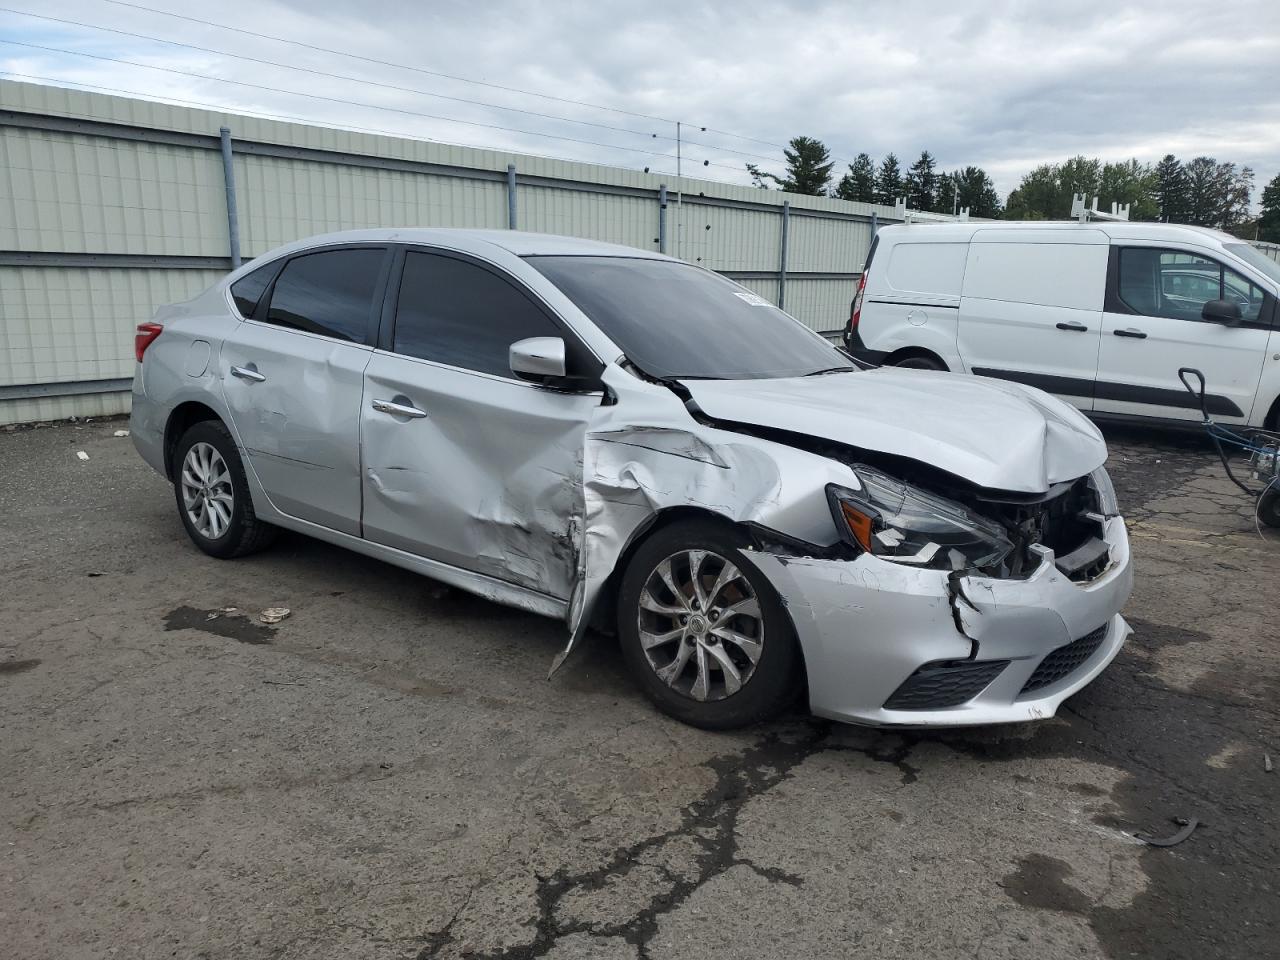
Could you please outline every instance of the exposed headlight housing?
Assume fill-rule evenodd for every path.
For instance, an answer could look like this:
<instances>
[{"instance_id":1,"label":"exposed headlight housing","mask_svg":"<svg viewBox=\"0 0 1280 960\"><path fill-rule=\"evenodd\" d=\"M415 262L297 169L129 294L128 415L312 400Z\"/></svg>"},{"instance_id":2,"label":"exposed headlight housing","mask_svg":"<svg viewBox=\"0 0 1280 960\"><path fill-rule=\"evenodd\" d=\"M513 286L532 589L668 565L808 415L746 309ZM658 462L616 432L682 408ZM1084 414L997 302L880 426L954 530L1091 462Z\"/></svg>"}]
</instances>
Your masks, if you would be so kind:
<instances>
[{"instance_id":1,"label":"exposed headlight housing","mask_svg":"<svg viewBox=\"0 0 1280 960\"><path fill-rule=\"evenodd\" d=\"M1014 547L1001 525L972 514L964 506L922 490L869 467L855 464L852 468L863 487L859 491L831 484L826 488L833 516L842 538L851 545L886 560L936 569L952 570L998 566Z\"/></svg>"},{"instance_id":2,"label":"exposed headlight housing","mask_svg":"<svg viewBox=\"0 0 1280 960\"><path fill-rule=\"evenodd\" d=\"M1112 481L1105 467L1100 467L1091 472L1089 479L1090 485L1097 495L1100 513L1107 517L1118 516L1119 508L1116 492Z\"/></svg>"}]
</instances>

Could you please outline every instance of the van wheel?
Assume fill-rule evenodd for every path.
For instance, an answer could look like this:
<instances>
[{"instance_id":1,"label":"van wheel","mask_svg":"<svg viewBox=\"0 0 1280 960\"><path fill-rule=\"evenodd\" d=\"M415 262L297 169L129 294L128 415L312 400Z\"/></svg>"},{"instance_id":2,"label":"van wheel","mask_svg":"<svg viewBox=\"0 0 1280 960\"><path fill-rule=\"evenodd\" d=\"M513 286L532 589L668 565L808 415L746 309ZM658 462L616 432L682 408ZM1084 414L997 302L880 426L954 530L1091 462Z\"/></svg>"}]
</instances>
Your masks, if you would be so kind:
<instances>
[{"instance_id":1,"label":"van wheel","mask_svg":"<svg viewBox=\"0 0 1280 960\"><path fill-rule=\"evenodd\" d=\"M221 559L243 556L263 549L275 539L279 529L256 518L250 496L244 468L234 441L226 427L219 420L199 421L184 433L175 450L174 468L174 491L179 515L191 540L205 553Z\"/></svg>"},{"instance_id":2,"label":"van wheel","mask_svg":"<svg viewBox=\"0 0 1280 960\"><path fill-rule=\"evenodd\" d=\"M730 526L703 520L675 523L658 531L638 548L621 581L618 603L618 631L624 661L648 698L663 712L690 725L716 731L743 727L773 717L793 702L803 686L803 663L790 618L769 581L753 567L740 550L746 541Z\"/></svg>"},{"instance_id":3,"label":"van wheel","mask_svg":"<svg viewBox=\"0 0 1280 960\"><path fill-rule=\"evenodd\" d=\"M901 368L946 371L947 367L943 362L930 356L912 355L895 360L893 365Z\"/></svg>"}]
</instances>

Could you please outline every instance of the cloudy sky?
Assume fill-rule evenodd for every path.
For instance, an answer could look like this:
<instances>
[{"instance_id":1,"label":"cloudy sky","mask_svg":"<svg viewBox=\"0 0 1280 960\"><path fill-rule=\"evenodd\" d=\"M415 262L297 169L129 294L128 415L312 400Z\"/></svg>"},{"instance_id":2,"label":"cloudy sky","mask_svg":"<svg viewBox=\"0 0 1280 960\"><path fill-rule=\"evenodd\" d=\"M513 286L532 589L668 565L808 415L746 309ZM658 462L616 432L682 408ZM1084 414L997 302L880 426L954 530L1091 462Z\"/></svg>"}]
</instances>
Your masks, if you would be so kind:
<instances>
[{"instance_id":1,"label":"cloudy sky","mask_svg":"<svg viewBox=\"0 0 1280 960\"><path fill-rule=\"evenodd\" d=\"M1034 165L1080 153L1109 159L1210 156L1254 167L1259 188L1280 171L1280 0L1037 3L904 0L841 3L673 0L518 3L505 0L363 0L226 0L220 1L0 0L0 77L59 83L450 142L675 172L675 120L685 122L684 171L711 179L745 183L744 162L780 171L780 144L799 133L822 139L842 166L863 150L877 159L893 150L905 165L927 147L945 170L972 163L987 168L1003 195Z\"/></svg>"}]
</instances>

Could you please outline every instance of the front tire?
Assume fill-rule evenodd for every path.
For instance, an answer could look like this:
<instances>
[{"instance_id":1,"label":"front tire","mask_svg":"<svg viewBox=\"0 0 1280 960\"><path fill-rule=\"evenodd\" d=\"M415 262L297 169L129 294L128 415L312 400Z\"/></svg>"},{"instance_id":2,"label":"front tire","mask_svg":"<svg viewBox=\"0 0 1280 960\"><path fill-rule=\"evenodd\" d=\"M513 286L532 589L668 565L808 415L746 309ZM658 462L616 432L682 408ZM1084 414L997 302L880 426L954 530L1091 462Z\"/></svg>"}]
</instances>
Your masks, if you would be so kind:
<instances>
[{"instance_id":1,"label":"front tire","mask_svg":"<svg viewBox=\"0 0 1280 960\"><path fill-rule=\"evenodd\" d=\"M625 662L647 697L665 714L693 726L714 730L735 729L760 722L778 714L795 700L803 685L803 664L791 621L771 583L744 557L745 538L727 525L702 520L675 523L658 531L640 546L627 567L619 590L618 631Z\"/></svg>"},{"instance_id":2,"label":"front tire","mask_svg":"<svg viewBox=\"0 0 1280 960\"><path fill-rule=\"evenodd\" d=\"M193 543L207 554L224 560L242 556L264 549L275 539L279 529L257 519L253 507L243 464L233 439L223 423L211 420L196 423L183 434L174 453L174 492L179 515Z\"/></svg>"}]
</instances>

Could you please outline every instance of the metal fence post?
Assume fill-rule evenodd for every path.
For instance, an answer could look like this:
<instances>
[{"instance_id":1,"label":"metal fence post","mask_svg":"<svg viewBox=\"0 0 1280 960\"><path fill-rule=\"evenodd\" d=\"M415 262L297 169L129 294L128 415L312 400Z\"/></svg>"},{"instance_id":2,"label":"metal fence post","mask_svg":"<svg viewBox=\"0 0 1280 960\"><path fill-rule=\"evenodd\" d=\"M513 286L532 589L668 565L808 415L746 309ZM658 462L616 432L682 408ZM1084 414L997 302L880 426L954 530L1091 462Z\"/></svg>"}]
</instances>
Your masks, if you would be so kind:
<instances>
[{"instance_id":1,"label":"metal fence post","mask_svg":"<svg viewBox=\"0 0 1280 960\"><path fill-rule=\"evenodd\" d=\"M878 217L874 210L871 214L871 218L870 222L872 239L874 239L878 231Z\"/></svg>"},{"instance_id":2,"label":"metal fence post","mask_svg":"<svg viewBox=\"0 0 1280 960\"><path fill-rule=\"evenodd\" d=\"M516 164L507 164L508 229L517 230L517 189Z\"/></svg>"},{"instance_id":3,"label":"metal fence post","mask_svg":"<svg viewBox=\"0 0 1280 960\"><path fill-rule=\"evenodd\" d=\"M238 224L237 201L230 128L223 125L220 129L220 142L224 176L229 238L229 247L232 269L237 269L242 265Z\"/></svg>"},{"instance_id":4,"label":"metal fence post","mask_svg":"<svg viewBox=\"0 0 1280 960\"><path fill-rule=\"evenodd\" d=\"M782 208L781 242L778 285L778 300L777 305L779 309L785 309L785 297L787 273L790 202L784 201Z\"/></svg>"},{"instance_id":5,"label":"metal fence post","mask_svg":"<svg viewBox=\"0 0 1280 960\"><path fill-rule=\"evenodd\" d=\"M663 254L667 254L667 237L666 233L667 213L667 188L665 184L661 184L659 190L659 252Z\"/></svg>"}]
</instances>

